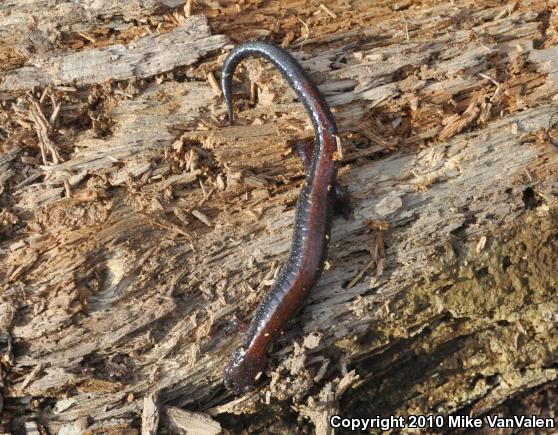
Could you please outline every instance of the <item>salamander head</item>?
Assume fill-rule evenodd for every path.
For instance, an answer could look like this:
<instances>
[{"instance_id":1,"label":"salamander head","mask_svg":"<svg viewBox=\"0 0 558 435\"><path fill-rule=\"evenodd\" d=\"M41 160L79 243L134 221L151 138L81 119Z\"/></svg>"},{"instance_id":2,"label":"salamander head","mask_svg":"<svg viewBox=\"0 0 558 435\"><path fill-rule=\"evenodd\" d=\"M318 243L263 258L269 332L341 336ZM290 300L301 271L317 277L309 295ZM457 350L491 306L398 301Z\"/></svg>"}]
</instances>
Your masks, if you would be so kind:
<instances>
[{"instance_id":1,"label":"salamander head","mask_svg":"<svg viewBox=\"0 0 558 435\"><path fill-rule=\"evenodd\" d=\"M246 352L245 348L239 348L234 353L231 359L225 369L224 376L224 381L226 388L231 390L236 394L241 394L250 392L255 388L259 378L265 369L266 359L265 355L259 357L251 355L251 352Z\"/></svg>"}]
</instances>

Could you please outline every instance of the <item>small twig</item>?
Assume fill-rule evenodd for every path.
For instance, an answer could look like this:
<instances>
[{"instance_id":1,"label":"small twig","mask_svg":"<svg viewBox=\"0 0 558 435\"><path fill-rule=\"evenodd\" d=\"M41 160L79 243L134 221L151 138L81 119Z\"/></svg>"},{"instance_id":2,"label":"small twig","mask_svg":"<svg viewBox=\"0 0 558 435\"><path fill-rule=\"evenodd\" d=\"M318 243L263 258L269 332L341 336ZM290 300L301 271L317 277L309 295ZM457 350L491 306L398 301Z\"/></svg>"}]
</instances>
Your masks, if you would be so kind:
<instances>
[{"instance_id":1,"label":"small twig","mask_svg":"<svg viewBox=\"0 0 558 435\"><path fill-rule=\"evenodd\" d=\"M43 104L44 100L48 94L50 89L48 86L43 90L43 92L39 99L39 103L42 104Z\"/></svg>"},{"instance_id":2,"label":"small twig","mask_svg":"<svg viewBox=\"0 0 558 435\"><path fill-rule=\"evenodd\" d=\"M310 34L308 25L302 20L299 17L298 19L302 24L305 30L305 35L301 35L301 37L303 38L303 42L302 40L300 47L302 50L302 47L307 39L309 38L309 34Z\"/></svg>"},{"instance_id":3,"label":"small twig","mask_svg":"<svg viewBox=\"0 0 558 435\"><path fill-rule=\"evenodd\" d=\"M320 4L319 7L319 9L323 10L325 12L332 17L332 18L337 19L337 15L334 13L328 8L323 4Z\"/></svg>"},{"instance_id":4,"label":"small twig","mask_svg":"<svg viewBox=\"0 0 558 435\"><path fill-rule=\"evenodd\" d=\"M207 79L215 94L216 95L221 97L222 93L218 83L213 73L211 71L207 73Z\"/></svg>"},{"instance_id":5,"label":"small twig","mask_svg":"<svg viewBox=\"0 0 558 435\"><path fill-rule=\"evenodd\" d=\"M207 197L207 192L203 182L201 178L199 179L198 180L199 184L201 189L204 196L205 197Z\"/></svg>"},{"instance_id":6,"label":"small twig","mask_svg":"<svg viewBox=\"0 0 558 435\"><path fill-rule=\"evenodd\" d=\"M375 263L377 259L371 259L366 265L349 283L346 287L348 289L352 288L362 277L366 271L370 269Z\"/></svg>"},{"instance_id":7,"label":"small twig","mask_svg":"<svg viewBox=\"0 0 558 435\"><path fill-rule=\"evenodd\" d=\"M544 199L547 203L551 204L553 207L557 207L558 205L558 199L557 199L553 196L549 195L542 191L537 189L534 189L534 192L539 196Z\"/></svg>"},{"instance_id":8,"label":"small twig","mask_svg":"<svg viewBox=\"0 0 558 435\"><path fill-rule=\"evenodd\" d=\"M96 43L97 41L94 37L90 36L83 32L79 32L77 33L85 39L93 43Z\"/></svg>"},{"instance_id":9,"label":"small twig","mask_svg":"<svg viewBox=\"0 0 558 435\"><path fill-rule=\"evenodd\" d=\"M22 393L23 393L25 389L37 376L43 369L44 365L43 363L38 363L25 379L22 383L18 390Z\"/></svg>"},{"instance_id":10,"label":"small twig","mask_svg":"<svg viewBox=\"0 0 558 435\"><path fill-rule=\"evenodd\" d=\"M170 230L182 235L186 237L190 240L193 240L193 237L187 232L182 229L176 225L157 218L146 213L140 213L148 218L149 223L155 226L166 230Z\"/></svg>"},{"instance_id":11,"label":"small twig","mask_svg":"<svg viewBox=\"0 0 558 435\"><path fill-rule=\"evenodd\" d=\"M43 113L39 103L31 98L30 101L30 115L31 119L35 125L35 129L38 137L44 166L48 163L46 152L48 150L52 158L53 164L58 164L61 160L56 149L54 144L48 136L50 125Z\"/></svg>"},{"instance_id":12,"label":"small twig","mask_svg":"<svg viewBox=\"0 0 558 435\"><path fill-rule=\"evenodd\" d=\"M51 94L50 97L53 108L53 111L49 119L49 123L52 125L54 124L59 114L61 107L61 103L57 103L54 94Z\"/></svg>"},{"instance_id":13,"label":"small twig","mask_svg":"<svg viewBox=\"0 0 558 435\"><path fill-rule=\"evenodd\" d=\"M497 86L499 86L502 84L500 83L490 76L486 74L482 73L478 73L478 75L485 79L490 81Z\"/></svg>"},{"instance_id":14,"label":"small twig","mask_svg":"<svg viewBox=\"0 0 558 435\"><path fill-rule=\"evenodd\" d=\"M188 17L192 16L193 12L193 0L187 0L184 6L184 13L185 17Z\"/></svg>"},{"instance_id":15,"label":"small twig","mask_svg":"<svg viewBox=\"0 0 558 435\"><path fill-rule=\"evenodd\" d=\"M211 197L213 194L215 190L215 189L211 188L207 193L198 203L198 207L200 207L204 205Z\"/></svg>"},{"instance_id":16,"label":"small twig","mask_svg":"<svg viewBox=\"0 0 558 435\"><path fill-rule=\"evenodd\" d=\"M64 185L66 196L67 198L71 198L71 191L69 182L66 178L63 183Z\"/></svg>"},{"instance_id":17,"label":"small twig","mask_svg":"<svg viewBox=\"0 0 558 435\"><path fill-rule=\"evenodd\" d=\"M409 32L408 23L404 14L402 10L401 12L401 16L404 22L405 26L406 39L406 43L408 44L410 43L410 39Z\"/></svg>"}]
</instances>

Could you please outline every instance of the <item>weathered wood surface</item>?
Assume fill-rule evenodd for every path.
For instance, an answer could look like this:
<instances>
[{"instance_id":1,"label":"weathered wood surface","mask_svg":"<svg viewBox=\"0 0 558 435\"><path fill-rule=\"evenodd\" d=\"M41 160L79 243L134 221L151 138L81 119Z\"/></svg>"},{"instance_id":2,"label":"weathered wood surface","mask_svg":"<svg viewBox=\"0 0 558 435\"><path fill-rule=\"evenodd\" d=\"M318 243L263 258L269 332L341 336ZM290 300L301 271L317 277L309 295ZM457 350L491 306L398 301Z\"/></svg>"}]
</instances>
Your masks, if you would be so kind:
<instances>
[{"instance_id":1,"label":"weathered wood surface","mask_svg":"<svg viewBox=\"0 0 558 435\"><path fill-rule=\"evenodd\" d=\"M157 424L175 432L191 429L213 433L221 426L236 431L250 423L253 431L311 425L321 433L327 432L327 417L337 411L349 416L490 412L526 390L556 381L558 354L556 277L557 148L554 144L558 118L554 4L534 0L507 4L465 1L423 5L357 2L335 2L316 9L302 1L253 5L201 3L194 12L209 15L211 34L201 16L185 17L183 7L167 12L160 4L101 1L82 7L83 14L59 13L74 4L65 1L14 3L10 14L0 9L0 29L33 20L28 32L2 31L3 50L40 33L51 45L23 51L6 63L0 83L0 194L1 365L4 402L3 430L14 430L37 420L54 433L125 431L141 425L144 433L154 433ZM345 151L339 180L349 188L355 209L354 221L335 220L328 267L290 333L275 346L269 367L271 382L256 393L236 400L222 390L222 368L239 338L226 332L233 319L249 319L289 249L294 203L303 179L299 162L287 152L289 142L313 137L305 112L278 75L260 61L247 61L236 88L237 124L229 128L224 121L225 107L210 78L218 75L228 38L280 34L318 83L335 110ZM250 104L249 82L258 84L258 104ZM119 52L114 64L99 63L98 58ZM59 23L56 33L46 23ZM191 48L173 52L172 45ZM306 18L302 26L293 13Z\"/></svg>"},{"instance_id":2,"label":"weathered wood surface","mask_svg":"<svg viewBox=\"0 0 558 435\"><path fill-rule=\"evenodd\" d=\"M195 16L185 20L182 24L167 33L143 37L128 46L117 44L102 48L87 50L51 57L37 61L37 65L15 69L4 77L0 90L2 92L31 89L52 84L61 85L73 84L78 86L99 83L109 80L123 80L149 77L169 71L179 66L190 65L199 60L202 55L223 47L227 38L222 35L211 35L206 19L202 16Z\"/></svg>"}]
</instances>

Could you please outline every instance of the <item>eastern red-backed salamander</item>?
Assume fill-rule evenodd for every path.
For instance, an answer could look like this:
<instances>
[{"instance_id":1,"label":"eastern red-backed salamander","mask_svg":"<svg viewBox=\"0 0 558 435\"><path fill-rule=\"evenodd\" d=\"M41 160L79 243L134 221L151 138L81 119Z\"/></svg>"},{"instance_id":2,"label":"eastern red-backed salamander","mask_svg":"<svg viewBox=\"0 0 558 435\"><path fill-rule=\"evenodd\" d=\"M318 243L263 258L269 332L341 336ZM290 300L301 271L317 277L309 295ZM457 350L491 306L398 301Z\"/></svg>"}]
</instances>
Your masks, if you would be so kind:
<instances>
[{"instance_id":1,"label":"eastern red-backed salamander","mask_svg":"<svg viewBox=\"0 0 558 435\"><path fill-rule=\"evenodd\" d=\"M322 273L327 255L333 211L339 211L347 216L350 212L347 193L336 183L337 163L335 157L338 141L336 124L329 107L308 75L289 53L271 43L263 41L255 41L242 44L234 48L224 62L221 82L230 124L233 120L232 93L232 77L238 64L247 57L261 57L271 62L288 82L301 100L311 118L316 135L316 145L303 146L299 144L296 148L306 170L306 179L297 202L293 234L289 256L279 273L274 284L258 307L245 334L243 345L235 351L225 370L225 385L237 393L247 392L254 388L266 364L268 347L281 331L285 325L301 308L308 294Z\"/></svg>"}]
</instances>

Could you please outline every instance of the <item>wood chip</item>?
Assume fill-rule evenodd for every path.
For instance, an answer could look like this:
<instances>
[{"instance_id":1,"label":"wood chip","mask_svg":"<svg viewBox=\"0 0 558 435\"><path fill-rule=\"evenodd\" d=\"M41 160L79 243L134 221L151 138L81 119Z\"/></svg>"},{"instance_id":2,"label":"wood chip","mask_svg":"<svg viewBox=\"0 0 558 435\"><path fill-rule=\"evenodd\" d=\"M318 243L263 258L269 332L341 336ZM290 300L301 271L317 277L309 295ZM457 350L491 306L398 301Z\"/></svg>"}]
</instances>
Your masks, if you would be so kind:
<instances>
[{"instance_id":1,"label":"wood chip","mask_svg":"<svg viewBox=\"0 0 558 435\"><path fill-rule=\"evenodd\" d=\"M156 399L154 395L150 394L145 397L143 401L142 421L141 434L144 435L156 435L159 423L159 408Z\"/></svg>"},{"instance_id":2,"label":"wood chip","mask_svg":"<svg viewBox=\"0 0 558 435\"><path fill-rule=\"evenodd\" d=\"M480 112L479 104L476 98L473 98L473 100L467 108L462 115L454 115L450 118L451 120L438 135L439 140L446 140L460 132L474 121Z\"/></svg>"},{"instance_id":3,"label":"wood chip","mask_svg":"<svg viewBox=\"0 0 558 435\"><path fill-rule=\"evenodd\" d=\"M483 250L486 244L487 238L486 236L481 236L478 243L476 247L476 252L479 253Z\"/></svg>"},{"instance_id":4,"label":"wood chip","mask_svg":"<svg viewBox=\"0 0 558 435\"><path fill-rule=\"evenodd\" d=\"M174 407L169 407L165 409L165 413L168 420L169 426L175 430L182 431L188 434L205 435L216 435L221 433L221 427L219 423L207 415L205 414L192 412Z\"/></svg>"},{"instance_id":5,"label":"wood chip","mask_svg":"<svg viewBox=\"0 0 558 435\"><path fill-rule=\"evenodd\" d=\"M190 211L191 214L201 221L206 225L210 227L212 226L212 224L210 220L205 214L198 210L194 209Z\"/></svg>"}]
</instances>

